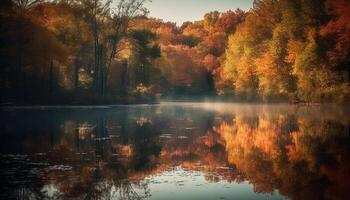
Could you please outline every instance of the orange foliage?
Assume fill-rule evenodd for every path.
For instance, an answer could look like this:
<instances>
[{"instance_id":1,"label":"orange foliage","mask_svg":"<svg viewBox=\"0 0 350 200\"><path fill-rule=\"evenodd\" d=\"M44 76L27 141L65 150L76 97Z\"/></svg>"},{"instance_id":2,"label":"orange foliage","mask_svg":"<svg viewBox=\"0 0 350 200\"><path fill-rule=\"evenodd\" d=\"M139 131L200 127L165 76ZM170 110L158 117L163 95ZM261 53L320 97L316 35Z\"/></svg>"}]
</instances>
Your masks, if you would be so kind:
<instances>
[{"instance_id":1,"label":"orange foliage","mask_svg":"<svg viewBox=\"0 0 350 200\"><path fill-rule=\"evenodd\" d=\"M245 13L245 12L239 9L234 10L236 11L232 11L230 10L226 12L221 14L215 25L216 29L221 32L230 33L234 33L236 29L237 25L244 21Z\"/></svg>"}]
</instances>

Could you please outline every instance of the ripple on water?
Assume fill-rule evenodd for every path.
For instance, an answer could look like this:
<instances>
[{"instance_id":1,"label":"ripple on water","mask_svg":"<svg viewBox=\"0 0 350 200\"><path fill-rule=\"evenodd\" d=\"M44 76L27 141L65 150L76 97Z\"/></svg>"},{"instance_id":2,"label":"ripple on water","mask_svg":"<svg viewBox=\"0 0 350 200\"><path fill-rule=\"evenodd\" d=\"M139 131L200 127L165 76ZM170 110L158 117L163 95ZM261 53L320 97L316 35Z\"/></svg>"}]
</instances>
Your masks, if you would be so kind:
<instances>
[{"instance_id":1,"label":"ripple on water","mask_svg":"<svg viewBox=\"0 0 350 200\"><path fill-rule=\"evenodd\" d=\"M172 134L163 134L158 137L162 138L171 139L172 138Z\"/></svg>"},{"instance_id":2,"label":"ripple on water","mask_svg":"<svg viewBox=\"0 0 350 200\"><path fill-rule=\"evenodd\" d=\"M48 167L47 170L50 171L68 171L72 170L72 167L67 165L55 165Z\"/></svg>"}]
</instances>

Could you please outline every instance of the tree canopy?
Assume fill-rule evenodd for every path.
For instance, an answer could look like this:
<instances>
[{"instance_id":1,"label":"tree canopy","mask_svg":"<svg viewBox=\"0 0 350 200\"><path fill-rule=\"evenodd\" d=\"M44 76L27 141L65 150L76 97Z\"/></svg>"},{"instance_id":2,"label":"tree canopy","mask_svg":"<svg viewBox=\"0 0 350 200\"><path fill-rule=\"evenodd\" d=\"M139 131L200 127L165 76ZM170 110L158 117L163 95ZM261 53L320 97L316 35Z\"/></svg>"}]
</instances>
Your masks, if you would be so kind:
<instances>
[{"instance_id":1,"label":"tree canopy","mask_svg":"<svg viewBox=\"0 0 350 200\"><path fill-rule=\"evenodd\" d=\"M147 0L121 0L116 2L99 0L60 0L54 1L32 0L5 0L0 2L0 64L1 68L0 85L2 103L70 103L79 104L127 102L146 97L152 100L155 96L172 97L209 97L222 96L235 100L264 101L319 102L345 102L350 100L350 36L350 7L348 0L296 0L255 0L252 9L247 12L238 9L225 12L212 11L204 15L202 20L191 22L185 22L181 26L150 17L144 4ZM147 91L147 95L140 92Z\"/></svg>"}]
</instances>

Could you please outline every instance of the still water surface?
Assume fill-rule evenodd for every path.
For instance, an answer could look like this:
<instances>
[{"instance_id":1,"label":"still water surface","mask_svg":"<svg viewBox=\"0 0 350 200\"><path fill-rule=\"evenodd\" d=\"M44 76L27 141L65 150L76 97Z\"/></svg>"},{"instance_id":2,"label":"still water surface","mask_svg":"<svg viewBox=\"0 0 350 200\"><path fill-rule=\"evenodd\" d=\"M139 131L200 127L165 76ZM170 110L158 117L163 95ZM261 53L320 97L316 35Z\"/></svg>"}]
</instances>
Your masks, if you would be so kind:
<instances>
[{"instance_id":1,"label":"still water surface","mask_svg":"<svg viewBox=\"0 0 350 200\"><path fill-rule=\"evenodd\" d=\"M348 199L350 195L350 138L349 134L350 112L349 107L325 106L306 106L203 103L163 103L159 105L118 106L110 107L52 107L2 108L0 127L0 199L150 199L154 200L171 199L175 200L256 199Z\"/></svg>"}]
</instances>

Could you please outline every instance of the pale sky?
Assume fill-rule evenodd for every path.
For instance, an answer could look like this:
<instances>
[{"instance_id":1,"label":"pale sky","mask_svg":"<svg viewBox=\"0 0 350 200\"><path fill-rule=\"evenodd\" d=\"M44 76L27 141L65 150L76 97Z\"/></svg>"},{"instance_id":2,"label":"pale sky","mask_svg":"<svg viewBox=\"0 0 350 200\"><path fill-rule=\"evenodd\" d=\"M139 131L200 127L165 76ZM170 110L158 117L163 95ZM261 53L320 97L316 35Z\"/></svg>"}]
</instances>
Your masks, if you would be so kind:
<instances>
[{"instance_id":1,"label":"pale sky","mask_svg":"<svg viewBox=\"0 0 350 200\"><path fill-rule=\"evenodd\" d=\"M249 10L252 6L254 0L152 0L152 2L146 3L145 7L149 9L150 13L149 16L162 19L166 22L167 21L176 22L179 27L183 22L188 21L193 21L202 19L205 13L216 10L222 12L229 10L235 10L236 8L240 8L243 10Z\"/></svg>"}]
</instances>

